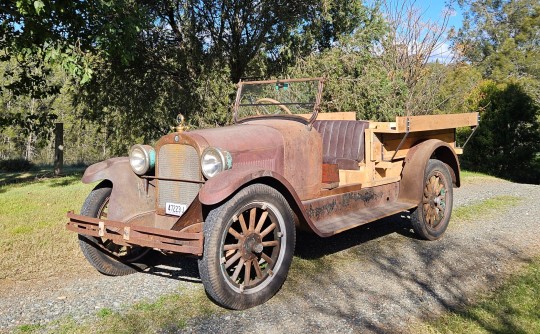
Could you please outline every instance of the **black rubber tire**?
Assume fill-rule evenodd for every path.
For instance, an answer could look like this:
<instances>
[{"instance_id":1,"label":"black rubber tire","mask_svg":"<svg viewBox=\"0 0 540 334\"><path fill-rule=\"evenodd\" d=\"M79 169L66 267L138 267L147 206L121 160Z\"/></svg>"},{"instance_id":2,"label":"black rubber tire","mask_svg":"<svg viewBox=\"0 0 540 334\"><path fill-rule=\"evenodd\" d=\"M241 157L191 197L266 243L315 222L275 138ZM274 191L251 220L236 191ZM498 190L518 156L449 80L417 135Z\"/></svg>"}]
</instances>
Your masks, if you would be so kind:
<instances>
[{"instance_id":1,"label":"black rubber tire","mask_svg":"<svg viewBox=\"0 0 540 334\"><path fill-rule=\"evenodd\" d=\"M204 256L199 258L198 265L201 279L207 293L216 303L226 308L240 310L263 304L277 293L285 281L293 257L296 238L294 215L285 198L276 190L270 186L259 184L254 184L243 189L223 204L210 211L204 224ZM270 212L267 217L275 217L270 222L280 221L276 225L279 232L273 231L273 237L278 244L275 264L268 264L267 272L255 287L246 289L234 287L236 284L227 273L226 265L221 261L225 251L223 247L229 234L229 229L233 223L237 224L239 220L232 220L236 217L261 204L263 209ZM237 264L236 268L241 267L241 271L246 275L247 262L243 264ZM240 253L244 248L241 248L236 252ZM253 266L260 264L254 261Z\"/></svg>"},{"instance_id":2,"label":"black rubber tire","mask_svg":"<svg viewBox=\"0 0 540 334\"><path fill-rule=\"evenodd\" d=\"M139 256L133 262L124 260L120 257L114 255L106 250L102 245L100 239L90 236L79 234L79 244L82 252L85 257L92 266L97 269L100 273L111 276L123 276L141 271L149 267L143 261L150 249L145 249L141 251ZM98 217L99 212L111 195L112 188L106 184L101 183L93 189L86 199L81 210L81 215L92 217Z\"/></svg>"},{"instance_id":3,"label":"black rubber tire","mask_svg":"<svg viewBox=\"0 0 540 334\"><path fill-rule=\"evenodd\" d=\"M439 160L434 159L430 159L426 167L423 184L422 193L422 199L419 205L411 214L411 223L414 230L421 238L428 240L435 240L442 237L448 226L451 215L453 203L453 183L447 165ZM425 190L429 181L432 176L437 176L441 180L445 190L444 197L444 211L443 216L439 222L434 226L431 226L426 218L426 213L424 209L424 200L429 201L429 198L425 197Z\"/></svg>"}]
</instances>

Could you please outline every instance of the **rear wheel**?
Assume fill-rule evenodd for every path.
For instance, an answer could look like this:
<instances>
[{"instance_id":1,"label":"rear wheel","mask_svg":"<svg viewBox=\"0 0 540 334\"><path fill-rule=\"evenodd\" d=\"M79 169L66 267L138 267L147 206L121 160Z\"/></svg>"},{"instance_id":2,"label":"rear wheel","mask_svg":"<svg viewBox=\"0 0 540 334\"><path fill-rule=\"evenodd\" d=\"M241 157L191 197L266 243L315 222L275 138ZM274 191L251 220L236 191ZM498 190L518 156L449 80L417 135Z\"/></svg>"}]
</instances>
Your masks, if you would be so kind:
<instances>
[{"instance_id":1,"label":"rear wheel","mask_svg":"<svg viewBox=\"0 0 540 334\"><path fill-rule=\"evenodd\" d=\"M427 164L424 176L424 185L422 198L421 202L411 215L411 220L412 226L416 233L424 239L431 240L435 240L441 237L446 230L450 220L453 202L453 192L451 176L447 166L443 162L434 159L430 159Z\"/></svg>"},{"instance_id":2,"label":"rear wheel","mask_svg":"<svg viewBox=\"0 0 540 334\"><path fill-rule=\"evenodd\" d=\"M199 269L202 281L207 292L214 301L225 307L233 309L246 309L263 303L272 297L279 290L286 278L293 257L295 242L295 230L292 211L284 197L276 190L266 185L256 184L244 188L228 201L210 212L204 224L204 255L199 261Z\"/></svg>"},{"instance_id":3,"label":"rear wheel","mask_svg":"<svg viewBox=\"0 0 540 334\"><path fill-rule=\"evenodd\" d=\"M137 246L128 247L116 244L107 239L79 234L79 244L82 252L91 265L95 267L100 272L106 275L116 276L127 275L143 270L148 266L141 261L148 253L151 249ZM98 218L107 219L109 199L113 189L105 184L100 184L89 194L81 210L81 215Z\"/></svg>"}]
</instances>

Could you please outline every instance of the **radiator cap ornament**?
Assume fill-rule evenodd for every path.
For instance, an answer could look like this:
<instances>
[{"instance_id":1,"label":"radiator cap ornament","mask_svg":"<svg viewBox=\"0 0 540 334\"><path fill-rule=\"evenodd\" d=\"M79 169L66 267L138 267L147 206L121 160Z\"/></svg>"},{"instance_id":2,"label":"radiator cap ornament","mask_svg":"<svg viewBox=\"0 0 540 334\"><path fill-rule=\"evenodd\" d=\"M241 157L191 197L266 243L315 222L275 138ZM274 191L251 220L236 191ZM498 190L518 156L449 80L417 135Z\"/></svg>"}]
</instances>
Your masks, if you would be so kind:
<instances>
[{"instance_id":1,"label":"radiator cap ornament","mask_svg":"<svg viewBox=\"0 0 540 334\"><path fill-rule=\"evenodd\" d=\"M175 127L175 131L179 133L181 133L188 129L187 125L186 127L185 124L185 117L180 113L179 113L176 118L176 121L178 125Z\"/></svg>"}]
</instances>

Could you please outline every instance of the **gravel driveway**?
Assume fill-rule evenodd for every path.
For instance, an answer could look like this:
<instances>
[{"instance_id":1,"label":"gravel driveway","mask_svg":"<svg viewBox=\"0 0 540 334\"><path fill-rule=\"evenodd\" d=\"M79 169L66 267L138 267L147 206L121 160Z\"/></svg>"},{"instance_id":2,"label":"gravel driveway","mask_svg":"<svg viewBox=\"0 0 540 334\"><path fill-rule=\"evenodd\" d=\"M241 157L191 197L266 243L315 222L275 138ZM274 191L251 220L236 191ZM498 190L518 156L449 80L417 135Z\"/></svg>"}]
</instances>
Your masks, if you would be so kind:
<instances>
[{"instance_id":1,"label":"gravel driveway","mask_svg":"<svg viewBox=\"0 0 540 334\"><path fill-rule=\"evenodd\" d=\"M312 235L299 235L296 254L302 258L319 259L324 265L318 273L293 273L277 296L264 305L242 312L227 312L202 319L192 319L184 332L251 332L282 333L331 332L335 333L405 331L413 321L425 319L467 302L478 293L494 286L514 270L540 253L540 237L538 221L540 214L540 186L517 184L489 178L478 178L455 190L455 208L500 195L516 196L524 199L518 205L491 217L469 222L452 222L444 238L436 242L418 241L399 215L346 232L332 238L322 239ZM68 315L77 320L95 314L98 309L105 307L115 310L141 300L153 300L161 295L173 292L185 295L188 303L191 291L202 289L197 270L196 259L158 258L161 265L150 272L121 277L101 276L83 262L79 278L56 277L46 282L0 282L0 330L8 331L19 324L44 323Z\"/></svg>"}]
</instances>

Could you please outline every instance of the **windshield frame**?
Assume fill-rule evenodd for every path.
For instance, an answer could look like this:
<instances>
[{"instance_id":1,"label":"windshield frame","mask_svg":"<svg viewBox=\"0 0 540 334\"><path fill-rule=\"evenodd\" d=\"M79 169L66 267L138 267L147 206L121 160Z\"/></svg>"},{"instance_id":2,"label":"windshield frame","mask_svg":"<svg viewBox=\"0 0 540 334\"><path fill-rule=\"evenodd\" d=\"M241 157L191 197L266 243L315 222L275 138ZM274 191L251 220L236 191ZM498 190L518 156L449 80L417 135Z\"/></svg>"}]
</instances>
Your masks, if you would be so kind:
<instances>
[{"instance_id":1,"label":"windshield frame","mask_svg":"<svg viewBox=\"0 0 540 334\"><path fill-rule=\"evenodd\" d=\"M236 98L233 107L233 119L234 123L241 123L247 120L266 118L274 118L300 120L305 120L308 125L314 122L320 110L320 106L325 79L322 77L315 77L313 78L281 79L254 81L240 81L237 85L237 89ZM317 82L317 90L311 116L308 120L299 115L278 114L272 115L262 115L239 118L240 101L242 97L242 90L244 86L267 84L274 84L298 82L308 82L311 81Z\"/></svg>"}]
</instances>

